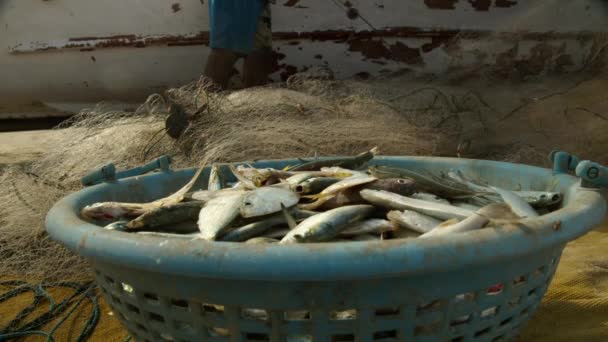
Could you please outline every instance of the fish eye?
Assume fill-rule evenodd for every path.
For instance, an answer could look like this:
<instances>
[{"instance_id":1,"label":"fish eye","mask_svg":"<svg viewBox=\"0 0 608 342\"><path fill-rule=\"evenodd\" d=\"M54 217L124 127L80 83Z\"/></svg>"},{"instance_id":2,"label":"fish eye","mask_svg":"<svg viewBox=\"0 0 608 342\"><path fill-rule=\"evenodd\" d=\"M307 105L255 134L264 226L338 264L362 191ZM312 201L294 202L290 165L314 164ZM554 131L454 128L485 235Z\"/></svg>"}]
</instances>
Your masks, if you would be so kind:
<instances>
[{"instance_id":1,"label":"fish eye","mask_svg":"<svg viewBox=\"0 0 608 342\"><path fill-rule=\"evenodd\" d=\"M555 195L551 198L553 202L554 201L559 201L560 197L560 196L556 194L557 195Z\"/></svg>"},{"instance_id":2,"label":"fish eye","mask_svg":"<svg viewBox=\"0 0 608 342\"><path fill-rule=\"evenodd\" d=\"M252 205L252 203L248 201L243 203L248 206Z\"/></svg>"},{"instance_id":3,"label":"fish eye","mask_svg":"<svg viewBox=\"0 0 608 342\"><path fill-rule=\"evenodd\" d=\"M542 198L543 198L543 199L547 197L545 194L543 194L539 197Z\"/></svg>"}]
</instances>

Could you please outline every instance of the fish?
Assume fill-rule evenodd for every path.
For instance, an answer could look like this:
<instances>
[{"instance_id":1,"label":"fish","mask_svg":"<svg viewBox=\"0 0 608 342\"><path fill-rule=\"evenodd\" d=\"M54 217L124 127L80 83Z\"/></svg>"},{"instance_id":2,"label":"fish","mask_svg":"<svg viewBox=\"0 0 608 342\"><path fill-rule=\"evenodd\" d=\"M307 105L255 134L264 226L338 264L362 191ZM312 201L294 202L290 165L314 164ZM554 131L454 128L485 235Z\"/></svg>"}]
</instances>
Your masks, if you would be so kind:
<instances>
[{"instance_id":1,"label":"fish","mask_svg":"<svg viewBox=\"0 0 608 342\"><path fill-rule=\"evenodd\" d=\"M321 172L332 173L336 175L342 175L345 177L360 176L367 175L367 173L363 171L353 170L337 166L332 166L334 167L322 167L320 170Z\"/></svg>"},{"instance_id":2,"label":"fish","mask_svg":"<svg viewBox=\"0 0 608 342\"><path fill-rule=\"evenodd\" d=\"M382 219L370 219L358 222L350 226L346 229L341 232L339 236L352 236L368 234L382 234L382 233L395 230L395 225L389 221Z\"/></svg>"},{"instance_id":3,"label":"fish","mask_svg":"<svg viewBox=\"0 0 608 342\"><path fill-rule=\"evenodd\" d=\"M491 186L491 190L492 189L501 196L505 203L509 205L515 214L523 218L538 217L538 214L527 201L517 195L511 191L496 187Z\"/></svg>"},{"instance_id":4,"label":"fish","mask_svg":"<svg viewBox=\"0 0 608 342\"><path fill-rule=\"evenodd\" d=\"M463 219L470 216L474 213L473 211L449 205L415 199L384 191L370 190L366 189L361 191L361 196L367 201L372 204L390 209L399 210L413 210L432 217L445 220L456 217L457 218Z\"/></svg>"},{"instance_id":5,"label":"fish","mask_svg":"<svg viewBox=\"0 0 608 342\"><path fill-rule=\"evenodd\" d=\"M81 211L82 216L88 219L102 221L111 221L134 218L144 214L149 208L145 204L112 202L103 202L101 203L97 203L85 206ZM150 207L151 210L154 207Z\"/></svg>"},{"instance_id":6,"label":"fish","mask_svg":"<svg viewBox=\"0 0 608 342\"><path fill-rule=\"evenodd\" d=\"M551 206L560 203L562 199L562 194L558 192L540 191L512 191L512 192L526 201L531 205L537 207L542 207ZM459 170L452 170L447 173L448 177L461 183L476 191L487 193L483 196L494 202L504 200L498 191L495 190L498 188L487 185L481 185L468 178ZM498 196L494 196L495 193Z\"/></svg>"},{"instance_id":7,"label":"fish","mask_svg":"<svg viewBox=\"0 0 608 342\"><path fill-rule=\"evenodd\" d=\"M281 241L281 244L288 243L319 242L329 240L338 235L350 225L369 216L374 212L375 208L369 205L352 205L330 210L311 217L298 224L298 226L290 231Z\"/></svg>"},{"instance_id":8,"label":"fish","mask_svg":"<svg viewBox=\"0 0 608 342\"><path fill-rule=\"evenodd\" d=\"M296 186L309 179L316 177L313 173L309 172L302 172L304 173L299 173L292 176L286 179L285 181L292 186Z\"/></svg>"},{"instance_id":9,"label":"fish","mask_svg":"<svg viewBox=\"0 0 608 342\"><path fill-rule=\"evenodd\" d=\"M274 238L264 237L257 237L248 240L244 243L251 244L262 244L275 243L279 243L279 240Z\"/></svg>"},{"instance_id":10,"label":"fish","mask_svg":"<svg viewBox=\"0 0 608 342\"><path fill-rule=\"evenodd\" d=\"M293 176L293 173L280 170L272 168L255 168L251 166L246 167L242 165L238 165L236 169L242 177L246 178L250 180L258 187L266 185L274 180L286 178Z\"/></svg>"},{"instance_id":11,"label":"fish","mask_svg":"<svg viewBox=\"0 0 608 342\"><path fill-rule=\"evenodd\" d=\"M191 201L196 201L207 202L214 198L226 195L241 193L242 194L246 193L246 191L238 188L227 188L217 191L203 190L187 193L184 200Z\"/></svg>"},{"instance_id":12,"label":"fish","mask_svg":"<svg viewBox=\"0 0 608 342\"><path fill-rule=\"evenodd\" d=\"M482 206L475 205L467 202L459 201L454 201L450 203L454 206L466 209L476 211L480 209L481 207Z\"/></svg>"},{"instance_id":13,"label":"fish","mask_svg":"<svg viewBox=\"0 0 608 342\"><path fill-rule=\"evenodd\" d=\"M240 209L240 213L242 217L247 218L267 215L281 211L282 205L288 208L296 205L299 201L299 196L295 193L289 190L275 187L261 187L245 194Z\"/></svg>"},{"instance_id":14,"label":"fish","mask_svg":"<svg viewBox=\"0 0 608 342\"><path fill-rule=\"evenodd\" d=\"M350 188L360 185L372 182L378 179L371 176L366 175L364 176L355 176L347 178L332 185L323 190L322 192L317 195L309 196L311 198L316 199L316 201L308 204L302 204L299 206L301 209L314 210L316 209L336 196L336 194Z\"/></svg>"},{"instance_id":15,"label":"fish","mask_svg":"<svg viewBox=\"0 0 608 342\"><path fill-rule=\"evenodd\" d=\"M414 231L422 234L430 231L436 227L441 224L441 221L432 217L428 216L412 210L404 210L402 211L391 211L387 214L387 218L392 222L402 228Z\"/></svg>"},{"instance_id":16,"label":"fish","mask_svg":"<svg viewBox=\"0 0 608 342\"><path fill-rule=\"evenodd\" d=\"M222 241L235 242L242 242L255 237L261 235L265 233L269 230L278 225L285 224L285 219L280 215L273 215L273 217L263 220L255 222L243 226L232 230L227 233L221 239Z\"/></svg>"},{"instance_id":17,"label":"fish","mask_svg":"<svg viewBox=\"0 0 608 342\"><path fill-rule=\"evenodd\" d=\"M451 203L447 200L439 197L433 194L422 192L416 192L409 196L410 197L416 199L439 203L448 204L448 205Z\"/></svg>"},{"instance_id":18,"label":"fish","mask_svg":"<svg viewBox=\"0 0 608 342\"><path fill-rule=\"evenodd\" d=\"M563 195L558 192L532 191L513 191L516 195L522 198L531 205L538 208L547 207L555 205L560 203L563 199Z\"/></svg>"},{"instance_id":19,"label":"fish","mask_svg":"<svg viewBox=\"0 0 608 342\"><path fill-rule=\"evenodd\" d=\"M282 204L281 205L281 214L283 217L290 229L294 229L297 225L297 221L296 220L289 212L286 207Z\"/></svg>"},{"instance_id":20,"label":"fish","mask_svg":"<svg viewBox=\"0 0 608 342\"><path fill-rule=\"evenodd\" d=\"M202 202L185 202L156 208L151 210L131 221L126 225L128 229L132 230L137 229L150 229L162 226L191 220L195 222L204 203Z\"/></svg>"},{"instance_id":21,"label":"fish","mask_svg":"<svg viewBox=\"0 0 608 342\"><path fill-rule=\"evenodd\" d=\"M135 234L139 235L155 237L172 239L189 240L195 239L198 235L198 233L192 234L177 234L158 232L138 232Z\"/></svg>"},{"instance_id":22,"label":"fish","mask_svg":"<svg viewBox=\"0 0 608 342\"><path fill-rule=\"evenodd\" d=\"M222 189L223 188L223 184L220 173L220 166L217 164L213 164L211 167L208 182L207 190L212 191L218 191Z\"/></svg>"},{"instance_id":23,"label":"fish","mask_svg":"<svg viewBox=\"0 0 608 342\"><path fill-rule=\"evenodd\" d=\"M264 234L273 228L287 223L284 212L271 215L267 218L233 229L224 235L221 239L223 241L238 242L242 242L247 240ZM317 213L293 209L290 211L294 212L295 218L290 214L291 218L294 219L294 224L297 225L295 219L304 219L317 214ZM285 211L289 211L287 208Z\"/></svg>"},{"instance_id":24,"label":"fish","mask_svg":"<svg viewBox=\"0 0 608 342\"><path fill-rule=\"evenodd\" d=\"M379 148L375 147L368 151L360 154L356 156L324 159L306 162L295 166L288 169L288 171L309 171L318 170L324 167L341 167L349 169L356 169L364 165L376 156Z\"/></svg>"},{"instance_id":25,"label":"fish","mask_svg":"<svg viewBox=\"0 0 608 342\"><path fill-rule=\"evenodd\" d=\"M109 224L104 227L104 229L110 230L121 231L125 232L129 230L128 229L127 225L129 221L124 220L120 220Z\"/></svg>"},{"instance_id":26,"label":"fish","mask_svg":"<svg viewBox=\"0 0 608 342\"><path fill-rule=\"evenodd\" d=\"M382 166L373 166L369 168L369 172L371 175L380 179L385 178L404 178L413 180L416 184L419 190L436 194L442 197L451 198L455 196L472 195L477 195L478 193L471 190L465 186L446 181L429 173L429 175L425 175L421 173L402 168L389 167L380 165Z\"/></svg>"},{"instance_id":27,"label":"fish","mask_svg":"<svg viewBox=\"0 0 608 342\"><path fill-rule=\"evenodd\" d=\"M404 179L398 179L379 179L369 183L352 187L338 193L322 205L321 208L325 210L332 209L345 205L362 204L366 204L366 202L360 195L360 191L364 189L379 190L383 190L406 196L411 195L415 190L415 185L412 181Z\"/></svg>"},{"instance_id":28,"label":"fish","mask_svg":"<svg viewBox=\"0 0 608 342\"><path fill-rule=\"evenodd\" d=\"M392 233L394 239L401 239L416 238L418 237L422 234L420 233L409 229L399 228Z\"/></svg>"},{"instance_id":29,"label":"fish","mask_svg":"<svg viewBox=\"0 0 608 342\"><path fill-rule=\"evenodd\" d=\"M212 241L217 239L239 215L244 194L239 193L235 194L227 195L215 198L206 203L200 211L198 221L199 229L201 233L200 238L206 240Z\"/></svg>"},{"instance_id":30,"label":"fish","mask_svg":"<svg viewBox=\"0 0 608 342\"><path fill-rule=\"evenodd\" d=\"M149 211L160 207L179 203L184 200L186 195L192 188L202 173L204 168L200 167L189 182L176 192L167 197L156 200L152 202L144 203L131 203L107 202L97 203L85 206L81 211L81 215L85 218L94 220L109 221L113 221L123 219L135 218Z\"/></svg>"},{"instance_id":31,"label":"fish","mask_svg":"<svg viewBox=\"0 0 608 342\"><path fill-rule=\"evenodd\" d=\"M242 175L240 171L233 165L228 165L229 168L238 181L239 185L239 189L241 187L247 190L253 190L257 188L258 188L258 186L255 182L248 178Z\"/></svg>"},{"instance_id":32,"label":"fish","mask_svg":"<svg viewBox=\"0 0 608 342\"><path fill-rule=\"evenodd\" d=\"M429 232L422 235L421 237L426 237L446 234L463 232L481 229L490 222L492 218L500 218L505 216L510 210L509 206L504 203L495 203L483 207L470 216L459 222L451 224L443 224Z\"/></svg>"},{"instance_id":33,"label":"fish","mask_svg":"<svg viewBox=\"0 0 608 342\"><path fill-rule=\"evenodd\" d=\"M306 180L296 185L290 187L291 190L301 195L316 194L320 193L328 187L342 180L341 178L331 177L314 177Z\"/></svg>"},{"instance_id":34,"label":"fish","mask_svg":"<svg viewBox=\"0 0 608 342\"><path fill-rule=\"evenodd\" d=\"M265 234L262 236L265 237L272 238L281 239L287 235L291 230L291 229L285 226L281 226L280 228L276 228Z\"/></svg>"}]
</instances>

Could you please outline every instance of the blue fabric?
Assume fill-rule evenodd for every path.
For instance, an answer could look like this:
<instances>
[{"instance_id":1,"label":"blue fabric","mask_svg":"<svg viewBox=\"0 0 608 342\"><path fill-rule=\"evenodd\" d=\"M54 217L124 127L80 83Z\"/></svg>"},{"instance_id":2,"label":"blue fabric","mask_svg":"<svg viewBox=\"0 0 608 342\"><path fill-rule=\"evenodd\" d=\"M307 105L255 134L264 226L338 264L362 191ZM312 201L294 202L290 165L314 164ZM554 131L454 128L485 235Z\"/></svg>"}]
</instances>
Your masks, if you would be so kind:
<instances>
[{"instance_id":1,"label":"blue fabric","mask_svg":"<svg viewBox=\"0 0 608 342\"><path fill-rule=\"evenodd\" d=\"M210 34L210 44L211 48L219 48L231 50L237 53L246 54L250 53L254 46L258 22L261 13L265 4L266 0L209 0Z\"/></svg>"}]
</instances>

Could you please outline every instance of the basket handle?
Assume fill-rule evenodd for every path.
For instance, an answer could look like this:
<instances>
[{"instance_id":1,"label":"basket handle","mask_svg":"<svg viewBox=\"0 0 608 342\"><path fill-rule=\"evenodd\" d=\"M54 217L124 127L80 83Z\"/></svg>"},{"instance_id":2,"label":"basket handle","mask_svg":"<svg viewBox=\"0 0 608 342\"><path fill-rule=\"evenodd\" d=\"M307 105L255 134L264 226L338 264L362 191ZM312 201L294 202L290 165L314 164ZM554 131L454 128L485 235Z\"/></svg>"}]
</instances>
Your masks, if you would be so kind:
<instances>
[{"instance_id":1,"label":"basket handle","mask_svg":"<svg viewBox=\"0 0 608 342\"><path fill-rule=\"evenodd\" d=\"M170 171L170 165L172 161L170 157L166 155L164 155L144 165L123 171L117 173L115 165L110 163L98 169L93 171L81 178L81 182L83 186L92 186L103 182L114 181L119 179L141 175L158 169L163 172Z\"/></svg>"},{"instance_id":2,"label":"basket handle","mask_svg":"<svg viewBox=\"0 0 608 342\"><path fill-rule=\"evenodd\" d=\"M555 150L550 153L549 158L553 165L553 170L554 174L568 173L571 171L575 171L580 161L578 157L567 152Z\"/></svg>"},{"instance_id":3,"label":"basket handle","mask_svg":"<svg viewBox=\"0 0 608 342\"><path fill-rule=\"evenodd\" d=\"M601 187L608 188L608 168L598 163L586 160L579 163L576 168L576 175L582 179L582 186L589 188L599 188Z\"/></svg>"}]
</instances>

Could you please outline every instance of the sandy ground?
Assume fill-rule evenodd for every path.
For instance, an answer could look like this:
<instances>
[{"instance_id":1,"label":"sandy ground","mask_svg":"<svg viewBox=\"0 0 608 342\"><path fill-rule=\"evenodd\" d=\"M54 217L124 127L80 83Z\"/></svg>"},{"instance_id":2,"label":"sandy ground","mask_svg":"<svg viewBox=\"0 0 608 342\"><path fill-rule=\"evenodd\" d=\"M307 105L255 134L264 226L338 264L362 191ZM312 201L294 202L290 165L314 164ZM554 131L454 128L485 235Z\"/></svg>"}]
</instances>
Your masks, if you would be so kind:
<instances>
[{"instance_id":1,"label":"sandy ground","mask_svg":"<svg viewBox=\"0 0 608 342\"><path fill-rule=\"evenodd\" d=\"M38 131L10 132L4 132L0 133L0 164L12 164L30 161L40 157L50 146L47 142L60 132L52 130L40 130Z\"/></svg>"}]
</instances>

